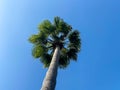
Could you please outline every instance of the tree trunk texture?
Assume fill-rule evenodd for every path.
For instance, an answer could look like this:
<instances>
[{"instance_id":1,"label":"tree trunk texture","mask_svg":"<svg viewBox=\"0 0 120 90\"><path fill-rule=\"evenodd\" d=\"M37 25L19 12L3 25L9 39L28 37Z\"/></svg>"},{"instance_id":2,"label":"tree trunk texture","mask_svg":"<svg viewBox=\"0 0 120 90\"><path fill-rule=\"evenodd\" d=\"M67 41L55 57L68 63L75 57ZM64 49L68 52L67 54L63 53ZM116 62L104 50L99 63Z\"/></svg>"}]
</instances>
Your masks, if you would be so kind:
<instances>
[{"instance_id":1,"label":"tree trunk texture","mask_svg":"<svg viewBox=\"0 0 120 90\"><path fill-rule=\"evenodd\" d=\"M56 80L57 75L58 65L60 54L60 49L61 48L57 47L56 48L53 55L52 60L49 67L43 82L41 90L55 90Z\"/></svg>"}]
</instances>

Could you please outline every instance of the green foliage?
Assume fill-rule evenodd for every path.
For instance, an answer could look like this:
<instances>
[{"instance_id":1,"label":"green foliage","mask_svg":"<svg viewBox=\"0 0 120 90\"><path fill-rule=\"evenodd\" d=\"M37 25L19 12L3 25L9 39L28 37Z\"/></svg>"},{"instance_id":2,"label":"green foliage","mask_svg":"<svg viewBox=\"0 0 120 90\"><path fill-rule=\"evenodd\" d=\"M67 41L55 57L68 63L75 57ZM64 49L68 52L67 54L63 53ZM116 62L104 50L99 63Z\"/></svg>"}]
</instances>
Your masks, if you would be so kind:
<instances>
[{"instance_id":1,"label":"green foliage","mask_svg":"<svg viewBox=\"0 0 120 90\"><path fill-rule=\"evenodd\" d=\"M49 67L52 57L53 56L47 53L44 53L41 58L40 60L44 65L45 68Z\"/></svg>"},{"instance_id":2,"label":"green foliage","mask_svg":"<svg viewBox=\"0 0 120 90\"><path fill-rule=\"evenodd\" d=\"M54 33L55 28L54 27L49 20L46 20L44 21L40 24L39 24L38 28L40 32L43 32L47 34L48 35L52 33L53 31Z\"/></svg>"},{"instance_id":3,"label":"green foliage","mask_svg":"<svg viewBox=\"0 0 120 90\"><path fill-rule=\"evenodd\" d=\"M59 63L59 67L62 68L68 67L67 66L70 62L69 57L68 59L67 51L69 51L65 48L63 48L62 47L61 52Z\"/></svg>"},{"instance_id":4,"label":"green foliage","mask_svg":"<svg viewBox=\"0 0 120 90\"><path fill-rule=\"evenodd\" d=\"M54 25L56 28L56 34L60 33L64 34L62 35L65 36L71 31L72 27L65 22L63 21L64 20L59 18L61 17L55 17L54 21Z\"/></svg>"},{"instance_id":5,"label":"green foliage","mask_svg":"<svg viewBox=\"0 0 120 90\"><path fill-rule=\"evenodd\" d=\"M41 45L37 45L33 47L32 54L35 58L39 58L40 57L45 53L48 51L47 48Z\"/></svg>"},{"instance_id":6,"label":"green foliage","mask_svg":"<svg viewBox=\"0 0 120 90\"><path fill-rule=\"evenodd\" d=\"M47 42L46 43L47 37L46 33L42 32L40 33L39 33L36 35L32 35L29 39L30 42L34 44L44 44L42 43L46 44Z\"/></svg>"},{"instance_id":7,"label":"green foliage","mask_svg":"<svg viewBox=\"0 0 120 90\"><path fill-rule=\"evenodd\" d=\"M56 47L57 46L59 46L61 51L60 56L59 62L59 66L60 68L64 68L68 66L70 62L70 60L75 60L76 62L77 58L77 54L80 50L81 46L80 34L77 30L71 31L73 30L71 26L72 25L67 24L64 20L59 17L55 17L53 23L52 23L48 20L44 20L43 22L39 24L38 28L39 30L38 34L34 35L32 35L29 39L30 42L34 44L33 51L32 50L32 55L36 58L40 58L40 60L44 65L44 67L49 67L52 57L53 54Z\"/></svg>"}]
</instances>

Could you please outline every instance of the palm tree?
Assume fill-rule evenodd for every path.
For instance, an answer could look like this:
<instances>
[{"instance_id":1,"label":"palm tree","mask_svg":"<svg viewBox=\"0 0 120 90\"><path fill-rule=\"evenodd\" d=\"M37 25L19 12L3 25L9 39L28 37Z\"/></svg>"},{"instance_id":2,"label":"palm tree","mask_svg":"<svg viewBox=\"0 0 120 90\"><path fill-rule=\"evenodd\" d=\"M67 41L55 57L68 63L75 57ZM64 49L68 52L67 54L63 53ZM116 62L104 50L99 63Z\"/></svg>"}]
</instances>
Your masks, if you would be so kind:
<instances>
[{"instance_id":1,"label":"palm tree","mask_svg":"<svg viewBox=\"0 0 120 90\"><path fill-rule=\"evenodd\" d=\"M40 58L40 61L43 63L44 67L48 68L48 70L46 74L46 76L43 82L41 90L53 90L55 89L57 73L58 67L61 68L66 68L69 64L71 59L72 60L77 61L77 54L80 50L81 46L81 42L79 32L77 30L71 31L73 30L72 27L65 22L64 21L64 20L59 17L55 17L54 20L54 22L52 23L48 20L44 20L38 27L39 31L38 34L32 35L29 39L30 42L34 44L32 52L32 55L36 58Z\"/></svg>"}]
</instances>

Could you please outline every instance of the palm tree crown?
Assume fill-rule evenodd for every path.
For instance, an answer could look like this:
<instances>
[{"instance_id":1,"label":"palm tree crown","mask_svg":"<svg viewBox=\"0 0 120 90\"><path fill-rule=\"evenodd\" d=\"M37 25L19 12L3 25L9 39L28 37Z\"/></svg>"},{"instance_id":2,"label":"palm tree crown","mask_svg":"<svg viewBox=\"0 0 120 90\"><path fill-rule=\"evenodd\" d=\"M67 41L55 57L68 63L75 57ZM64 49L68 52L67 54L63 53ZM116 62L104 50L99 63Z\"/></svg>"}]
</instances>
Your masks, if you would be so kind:
<instances>
[{"instance_id":1,"label":"palm tree crown","mask_svg":"<svg viewBox=\"0 0 120 90\"><path fill-rule=\"evenodd\" d=\"M59 17L55 17L54 20L54 22L52 23L48 20L44 20L41 24L40 23L38 27L39 31L38 34L32 35L29 39L30 42L34 44L32 52L32 55L36 58L40 58L40 60L44 65L44 67L49 67L49 65L50 65L53 54L56 47L57 46L61 47L60 48L60 52L59 67L61 68L65 68L70 62L70 60L75 60L76 62L77 58L77 53L80 51L81 45L80 35L78 31L77 30L71 31L73 30L72 27L65 22L64 21L64 20Z\"/></svg>"}]
</instances>

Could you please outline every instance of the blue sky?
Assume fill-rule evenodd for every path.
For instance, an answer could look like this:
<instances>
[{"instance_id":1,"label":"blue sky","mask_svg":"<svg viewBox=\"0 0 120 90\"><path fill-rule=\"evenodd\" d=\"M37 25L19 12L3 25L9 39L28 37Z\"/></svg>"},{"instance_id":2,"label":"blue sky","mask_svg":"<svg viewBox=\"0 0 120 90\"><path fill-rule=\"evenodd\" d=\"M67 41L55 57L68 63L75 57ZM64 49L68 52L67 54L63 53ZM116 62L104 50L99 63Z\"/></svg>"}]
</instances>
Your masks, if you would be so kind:
<instances>
[{"instance_id":1,"label":"blue sky","mask_svg":"<svg viewBox=\"0 0 120 90\"><path fill-rule=\"evenodd\" d=\"M74 62L72 61L68 68L59 71L57 79L57 83L56 90L120 90L120 39L119 41L120 35L120 1L116 0L33 0L35 1L29 0L0 0L0 90L39 90L40 88L47 69L44 69L42 64L37 60L34 59L31 54L32 45L28 41L29 36L33 34L37 33L37 27L39 23L45 19L48 19L52 21L55 16L59 16L65 20L68 23L72 25L74 29L78 29L81 33L82 45L81 51L78 55L78 61Z\"/></svg>"}]
</instances>

